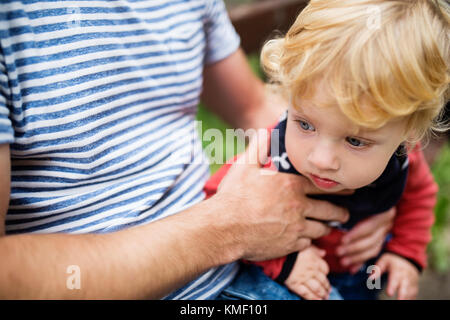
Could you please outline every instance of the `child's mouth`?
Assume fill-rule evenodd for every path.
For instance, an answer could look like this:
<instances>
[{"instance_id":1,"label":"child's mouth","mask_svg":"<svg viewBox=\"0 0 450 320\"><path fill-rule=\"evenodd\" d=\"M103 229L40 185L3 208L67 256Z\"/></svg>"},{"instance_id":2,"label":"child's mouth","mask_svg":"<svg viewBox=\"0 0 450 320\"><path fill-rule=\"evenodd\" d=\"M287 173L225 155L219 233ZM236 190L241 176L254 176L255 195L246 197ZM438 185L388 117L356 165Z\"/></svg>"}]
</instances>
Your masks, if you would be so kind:
<instances>
[{"instance_id":1,"label":"child's mouth","mask_svg":"<svg viewBox=\"0 0 450 320\"><path fill-rule=\"evenodd\" d=\"M313 181L316 185L318 187L324 189L329 189L334 187L338 185L339 183L335 181L323 178L320 177L312 174L310 174L310 176Z\"/></svg>"}]
</instances>

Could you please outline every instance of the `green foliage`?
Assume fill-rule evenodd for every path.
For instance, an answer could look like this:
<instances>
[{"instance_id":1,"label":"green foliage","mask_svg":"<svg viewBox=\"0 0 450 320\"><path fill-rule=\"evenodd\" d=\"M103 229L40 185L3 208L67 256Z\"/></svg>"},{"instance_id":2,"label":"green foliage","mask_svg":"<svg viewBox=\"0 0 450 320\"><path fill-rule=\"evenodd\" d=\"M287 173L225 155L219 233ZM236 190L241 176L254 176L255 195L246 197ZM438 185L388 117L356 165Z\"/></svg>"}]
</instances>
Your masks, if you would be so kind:
<instances>
[{"instance_id":1,"label":"green foliage","mask_svg":"<svg viewBox=\"0 0 450 320\"><path fill-rule=\"evenodd\" d=\"M250 66L252 70L255 74L257 76L261 79L264 79L264 74L261 68L260 63L259 56L255 54L248 55L248 61Z\"/></svg>"},{"instance_id":2,"label":"green foliage","mask_svg":"<svg viewBox=\"0 0 450 320\"><path fill-rule=\"evenodd\" d=\"M439 187L439 190L437 202L435 209L435 223L432 229L432 234L433 238L429 247L430 263L433 268L440 272L445 272L450 270L450 246L449 242L450 232L450 154L450 145L448 142L441 151L438 158L432 167L432 173Z\"/></svg>"},{"instance_id":3,"label":"green foliage","mask_svg":"<svg viewBox=\"0 0 450 320\"><path fill-rule=\"evenodd\" d=\"M220 141L209 141L202 138L207 129L217 129L221 131L223 137L226 137L226 129L232 128L230 126L214 114L207 109L205 105L201 103L198 110L197 116L197 120L201 122L202 126L199 132L202 141L203 149L211 147L222 150L222 155L223 155L221 163L225 163L227 159L227 150L233 150L233 156L243 151L244 150L238 150L238 138L230 139L225 139L223 146L217 145ZM247 57L249 64L252 70L259 78L263 78L263 73L261 70L258 56L253 54ZM211 162L210 169L211 173L216 172L220 168L221 164L212 163Z\"/></svg>"},{"instance_id":4,"label":"green foliage","mask_svg":"<svg viewBox=\"0 0 450 320\"><path fill-rule=\"evenodd\" d=\"M210 170L211 174L217 171L220 167L227 159L226 155L226 151L233 149L235 155L237 152L236 147L238 144L237 139L232 140L228 139L223 139L226 141L211 141L204 139L204 133L209 129L217 129L221 131L222 137L226 137L226 129L231 127L223 121L214 114L207 109L204 104L200 104L197 115L197 120L201 122L201 132L200 132L202 139L202 143L203 149L209 148L213 148L216 150L221 150L222 158L221 163L213 163L211 158ZM214 156L216 154L211 154Z\"/></svg>"}]
</instances>

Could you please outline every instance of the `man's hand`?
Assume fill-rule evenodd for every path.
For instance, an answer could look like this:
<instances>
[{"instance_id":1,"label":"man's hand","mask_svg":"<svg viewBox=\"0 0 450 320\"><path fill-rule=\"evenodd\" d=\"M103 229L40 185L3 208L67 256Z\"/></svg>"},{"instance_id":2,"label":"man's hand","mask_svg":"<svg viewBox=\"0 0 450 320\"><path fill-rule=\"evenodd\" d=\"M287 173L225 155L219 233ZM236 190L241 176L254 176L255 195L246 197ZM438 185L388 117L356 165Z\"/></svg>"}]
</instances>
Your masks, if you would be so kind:
<instances>
[{"instance_id":1,"label":"man's hand","mask_svg":"<svg viewBox=\"0 0 450 320\"><path fill-rule=\"evenodd\" d=\"M309 246L312 239L326 235L329 231L329 227L316 220L345 222L348 218L348 214L346 210L326 202L307 198L304 194L320 192L306 178L296 175L274 172L269 172L261 168L268 158L269 137L260 131L251 141L247 150L231 168L229 172L220 185L218 192L214 197L220 199L223 206L228 208L229 214L224 218L231 227L230 233L234 236L237 244L240 248L240 257L249 260L264 260L282 256L295 251L299 251Z\"/></svg>"},{"instance_id":2,"label":"man's hand","mask_svg":"<svg viewBox=\"0 0 450 320\"><path fill-rule=\"evenodd\" d=\"M341 264L344 266L351 266L350 272L355 273L360 269L364 262L377 256L381 252L386 236L391 229L392 228L396 211L394 207L384 213L372 216L360 222L344 236L343 236L341 245L336 250L337 255L341 256Z\"/></svg>"},{"instance_id":3,"label":"man's hand","mask_svg":"<svg viewBox=\"0 0 450 320\"><path fill-rule=\"evenodd\" d=\"M325 251L313 246L311 246L298 253L297 259L291 272L284 284L291 290L303 298L309 300L322 300L327 299L331 291L331 286L327 278L327 274L329 273L329 266L323 258L326 253Z\"/></svg>"},{"instance_id":4,"label":"man's hand","mask_svg":"<svg viewBox=\"0 0 450 320\"><path fill-rule=\"evenodd\" d=\"M397 300L410 300L416 298L418 291L419 272L413 264L407 260L394 254L388 253L384 253L376 263L376 264L380 269L380 275L385 272L389 272L388 279L388 284L386 292L391 298L397 292ZM373 280L376 276L370 276L369 279Z\"/></svg>"}]
</instances>

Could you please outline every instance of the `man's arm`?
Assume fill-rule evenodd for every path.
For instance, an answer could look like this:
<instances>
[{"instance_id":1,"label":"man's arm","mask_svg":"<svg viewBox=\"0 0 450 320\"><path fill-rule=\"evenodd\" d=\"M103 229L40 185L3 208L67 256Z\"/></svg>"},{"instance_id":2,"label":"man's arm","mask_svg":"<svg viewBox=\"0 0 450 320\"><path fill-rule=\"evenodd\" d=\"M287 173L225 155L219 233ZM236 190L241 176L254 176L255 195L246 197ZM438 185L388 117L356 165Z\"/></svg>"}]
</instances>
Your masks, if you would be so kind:
<instances>
[{"instance_id":1,"label":"man's arm","mask_svg":"<svg viewBox=\"0 0 450 320\"><path fill-rule=\"evenodd\" d=\"M8 144L2 144L0 151L0 299L41 299L130 298L159 298L188 282L196 276L211 267L230 262L240 256L237 247L216 237L222 234L233 234L224 228L216 229L213 216L226 216L225 206L219 206L217 201L206 201L180 214L140 227L133 228L109 234L86 234L82 235L56 234L36 235L38 234L5 235L5 218L9 202L10 188L10 153ZM81 288L70 290L67 286L67 282L72 273L68 273L68 267L74 265L79 267Z\"/></svg>"},{"instance_id":2,"label":"man's arm","mask_svg":"<svg viewBox=\"0 0 450 320\"><path fill-rule=\"evenodd\" d=\"M228 57L216 63L205 67L203 75L204 79L203 87L202 100L208 108L234 127L246 130L250 128L265 128L271 126L279 117L287 107L285 100L271 90L268 89L261 80L256 77L250 68L242 49L238 49L237 51Z\"/></svg>"},{"instance_id":3,"label":"man's arm","mask_svg":"<svg viewBox=\"0 0 450 320\"><path fill-rule=\"evenodd\" d=\"M306 198L303 194L312 192L313 188L306 180L287 174L265 175L260 172L262 166L243 163L232 167L219 192L211 198L175 215L145 225L107 234L85 234L81 235L59 234L38 235L34 234L0 236L0 298L15 299L47 298L60 299L95 299L160 298L186 283L210 268L242 258L262 260L300 250L309 245L310 239L324 235L329 229L320 222L305 219L309 217L318 220L338 220L344 222L348 216L344 210L337 210L330 204ZM69 276L66 269L72 265L78 266L80 271L81 289L69 290L66 285ZM8 169L9 149L2 146L0 156L3 171ZM251 142L247 152L248 159L255 159L260 150ZM280 187L273 190L273 183ZM5 201L6 189L2 195ZM5 216L6 208L0 215Z\"/></svg>"},{"instance_id":4,"label":"man's arm","mask_svg":"<svg viewBox=\"0 0 450 320\"><path fill-rule=\"evenodd\" d=\"M29 234L5 236L0 239L0 299L98 299L128 299L159 298L186 283L210 267L229 262L234 258L228 244L223 242L212 231L215 225L207 213L221 210L214 201L206 201L180 214L147 225L109 234L89 234L79 235L59 234L37 235ZM73 265L79 266L81 290L69 290L66 284L71 274L67 273L68 267Z\"/></svg>"},{"instance_id":5,"label":"man's arm","mask_svg":"<svg viewBox=\"0 0 450 320\"><path fill-rule=\"evenodd\" d=\"M11 168L10 157L10 150L8 144L0 144L0 237L4 236L5 232L5 226L4 222L6 213L9 205L10 191L10 184L11 176L10 172Z\"/></svg>"}]
</instances>

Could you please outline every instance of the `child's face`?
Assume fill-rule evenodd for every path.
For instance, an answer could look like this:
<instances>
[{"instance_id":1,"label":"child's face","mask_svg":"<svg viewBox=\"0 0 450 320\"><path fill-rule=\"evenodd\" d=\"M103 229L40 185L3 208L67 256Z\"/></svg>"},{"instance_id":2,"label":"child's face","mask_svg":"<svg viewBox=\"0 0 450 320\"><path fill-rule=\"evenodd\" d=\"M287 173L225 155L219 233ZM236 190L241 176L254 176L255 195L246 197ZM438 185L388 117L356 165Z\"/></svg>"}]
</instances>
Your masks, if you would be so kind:
<instances>
[{"instance_id":1,"label":"child's face","mask_svg":"<svg viewBox=\"0 0 450 320\"><path fill-rule=\"evenodd\" d=\"M376 130L363 129L352 123L340 110L337 106L325 107L319 107L321 99L316 96L308 100L297 101L298 108L290 107L288 114L286 134L286 149L289 159L297 171L311 180L318 188L331 192L336 192L349 189L353 190L367 185L373 182L381 175L394 152L404 140L405 121L389 122L384 126Z\"/></svg>"}]
</instances>

